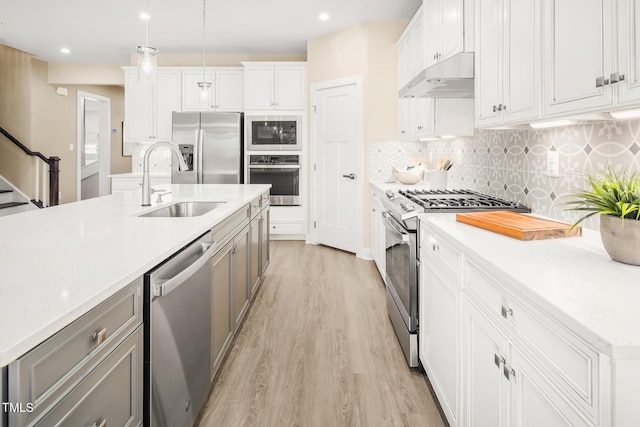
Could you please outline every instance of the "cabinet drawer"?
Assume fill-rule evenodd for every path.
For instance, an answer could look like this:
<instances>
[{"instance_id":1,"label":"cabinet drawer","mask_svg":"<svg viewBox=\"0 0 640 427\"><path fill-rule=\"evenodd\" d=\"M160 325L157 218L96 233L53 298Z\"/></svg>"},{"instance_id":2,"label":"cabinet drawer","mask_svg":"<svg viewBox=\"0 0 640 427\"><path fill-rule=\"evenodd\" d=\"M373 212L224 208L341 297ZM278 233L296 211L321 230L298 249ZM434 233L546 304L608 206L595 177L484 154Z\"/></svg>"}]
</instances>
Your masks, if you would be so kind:
<instances>
[{"instance_id":1,"label":"cabinet drawer","mask_svg":"<svg viewBox=\"0 0 640 427\"><path fill-rule=\"evenodd\" d=\"M52 426L56 425L81 426L103 425L108 426L137 426L142 422L143 344L143 328L141 326L121 344L65 397L33 425L36 426Z\"/></svg>"},{"instance_id":2,"label":"cabinet drawer","mask_svg":"<svg viewBox=\"0 0 640 427\"><path fill-rule=\"evenodd\" d=\"M142 323L142 277L123 289L13 363L9 367L9 399L14 402L33 403L35 408L31 414L20 414L21 421L15 425L25 425L56 401L71 387L84 377L89 369L93 366Z\"/></svg>"},{"instance_id":3,"label":"cabinet drawer","mask_svg":"<svg viewBox=\"0 0 640 427\"><path fill-rule=\"evenodd\" d=\"M299 234L304 233L303 221L271 221L270 227L270 232L273 234Z\"/></svg>"},{"instance_id":4,"label":"cabinet drawer","mask_svg":"<svg viewBox=\"0 0 640 427\"><path fill-rule=\"evenodd\" d=\"M461 253L458 249L448 244L439 236L434 233L421 221L420 230L420 258L421 262L427 262L429 265L442 271L449 275L457 284L461 279L461 262L462 258Z\"/></svg>"},{"instance_id":5,"label":"cabinet drawer","mask_svg":"<svg viewBox=\"0 0 640 427\"><path fill-rule=\"evenodd\" d=\"M251 218L253 218L260 212L261 208L261 197L257 197L250 202L251 216Z\"/></svg>"},{"instance_id":6,"label":"cabinet drawer","mask_svg":"<svg viewBox=\"0 0 640 427\"><path fill-rule=\"evenodd\" d=\"M250 204L246 204L235 213L218 224L212 229L213 239L217 248L221 248L223 246L243 227L248 224L251 217L251 208Z\"/></svg>"},{"instance_id":7,"label":"cabinet drawer","mask_svg":"<svg viewBox=\"0 0 640 427\"><path fill-rule=\"evenodd\" d=\"M268 191L261 195L261 207L264 208L270 204L270 192Z\"/></svg>"},{"instance_id":8,"label":"cabinet drawer","mask_svg":"<svg viewBox=\"0 0 640 427\"><path fill-rule=\"evenodd\" d=\"M471 299L478 301L480 306L500 325L504 325L512 336L513 340L529 353L540 369L554 385L558 387L577 404L592 416L594 420L598 420L598 407L599 371L598 354L570 331L533 305L507 291L508 287L472 263L467 261L465 287Z\"/></svg>"}]
</instances>

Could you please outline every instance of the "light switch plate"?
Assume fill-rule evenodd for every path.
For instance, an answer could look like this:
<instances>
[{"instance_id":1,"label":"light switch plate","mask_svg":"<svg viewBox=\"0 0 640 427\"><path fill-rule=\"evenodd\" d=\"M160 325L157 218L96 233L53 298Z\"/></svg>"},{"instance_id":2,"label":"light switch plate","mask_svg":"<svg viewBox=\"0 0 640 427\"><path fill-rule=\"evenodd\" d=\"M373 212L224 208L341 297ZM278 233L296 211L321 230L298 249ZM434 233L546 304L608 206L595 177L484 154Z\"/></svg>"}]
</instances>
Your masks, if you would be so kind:
<instances>
[{"instance_id":1,"label":"light switch plate","mask_svg":"<svg viewBox=\"0 0 640 427\"><path fill-rule=\"evenodd\" d=\"M551 150L547 152L547 176L552 177L558 177L559 173L559 155L558 151L553 150L552 152Z\"/></svg>"}]
</instances>

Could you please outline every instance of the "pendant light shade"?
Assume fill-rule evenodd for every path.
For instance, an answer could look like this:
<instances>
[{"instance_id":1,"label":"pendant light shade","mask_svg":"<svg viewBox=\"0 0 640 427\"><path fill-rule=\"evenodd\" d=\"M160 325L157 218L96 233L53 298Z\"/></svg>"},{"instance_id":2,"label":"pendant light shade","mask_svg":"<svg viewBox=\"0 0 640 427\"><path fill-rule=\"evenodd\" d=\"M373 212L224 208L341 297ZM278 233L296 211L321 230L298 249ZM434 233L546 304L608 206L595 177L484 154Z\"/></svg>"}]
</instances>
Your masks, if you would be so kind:
<instances>
[{"instance_id":1,"label":"pendant light shade","mask_svg":"<svg viewBox=\"0 0 640 427\"><path fill-rule=\"evenodd\" d=\"M212 104L212 100L209 100L209 96L212 88L212 83L206 80L206 0L203 0L203 63L203 80L197 83L199 88L200 94L200 103L202 107L210 107Z\"/></svg>"},{"instance_id":2,"label":"pendant light shade","mask_svg":"<svg viewBox=\"0 0 640 427\"><path fill-rule=\"evenodd\" d=\"M141 83L150 84L154 84L156 80L157 62L156 57L159 50L149 45L149 23L150 19L149 8L149 0L147 0L146 23L146 44L137 46L138 60L138 81Z\"/></svg>"}]
</instances>

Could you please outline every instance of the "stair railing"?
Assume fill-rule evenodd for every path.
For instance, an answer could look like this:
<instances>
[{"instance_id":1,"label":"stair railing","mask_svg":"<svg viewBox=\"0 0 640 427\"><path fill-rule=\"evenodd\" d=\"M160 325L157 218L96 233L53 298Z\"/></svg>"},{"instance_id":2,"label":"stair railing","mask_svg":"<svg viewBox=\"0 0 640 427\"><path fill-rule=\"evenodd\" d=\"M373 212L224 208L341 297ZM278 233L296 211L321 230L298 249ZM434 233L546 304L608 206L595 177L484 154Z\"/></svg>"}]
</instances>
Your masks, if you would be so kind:
<instances>
[{"instance_id":1,"label":"stair railing","mask_svg":"<svg viewBox=\"0 0 640 427\"><path fill-rule=\"evenodd\" d=\"M4 128L0 127L0 133L17 146L28 155L34 158L35 166L35 193L32 202L40 207L59 205L59 166L60 158L56 156L48 157L39 152L32 151L9 133ZM42 182L42 196L40 193L40 186ZM47 173L45 164L48 165L48 176ZM48 198L48 205L44 202ZM42 177L39 175L42 168Z\"/></svg>"}]
</instances>

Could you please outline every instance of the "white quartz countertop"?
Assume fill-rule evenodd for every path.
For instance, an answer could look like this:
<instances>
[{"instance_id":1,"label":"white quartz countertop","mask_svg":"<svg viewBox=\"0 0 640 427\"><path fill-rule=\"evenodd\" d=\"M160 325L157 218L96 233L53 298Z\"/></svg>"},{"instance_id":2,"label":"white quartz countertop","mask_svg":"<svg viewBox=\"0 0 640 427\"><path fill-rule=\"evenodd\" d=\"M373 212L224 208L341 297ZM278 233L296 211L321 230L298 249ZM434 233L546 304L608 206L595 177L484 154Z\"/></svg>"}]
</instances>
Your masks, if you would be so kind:
<instances>
[{"instance_id":1,"label":"white quartz countertop","mask_svg":"<svg viewBox=\"0 0 640 427\"><path fill-rule=\"evenodd\" d=\"M385 192L389 190L393 191L397 191L401 189L420 189L429 190L430 188L429 184L421 182L422 183L412 185L404 184L397 182L380 182L370 181L370 185L374 187L381 192Z\"/></svg>"},{"instance_id":2,"label":"white quartz countertop","mask_svg":"<svg viewBox=\"0 0 640 427\"><path fill-rule=\"evenodd\" d=\"M457 222L454 214L419 214L420 221L427 221L448 236L486 270L499 278L531 302L575 332L596 349L615 359L640 359L640 267L628 265L612 261L602 246L599 233L583 228L583 236L532 241L521 241Z\"/></svg>"},{"instance_id":3,"label":"white quartz countertop","mask_svg":"<svg viewBox=\"0 0 640 427\"><path fill-rule=\"evenodd\" d=\"M269 185L167 185L166 189L172 193L163 196L165 202L142 208L140 191L132 191L8 216L0 217L0 332L0 367L8 364L81 316L199 236L253 199L269 189ZM199 217L183 218L142 218L137 215L177 201L223 201L227 203Z\"/></svg>"}]
</instances>

